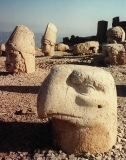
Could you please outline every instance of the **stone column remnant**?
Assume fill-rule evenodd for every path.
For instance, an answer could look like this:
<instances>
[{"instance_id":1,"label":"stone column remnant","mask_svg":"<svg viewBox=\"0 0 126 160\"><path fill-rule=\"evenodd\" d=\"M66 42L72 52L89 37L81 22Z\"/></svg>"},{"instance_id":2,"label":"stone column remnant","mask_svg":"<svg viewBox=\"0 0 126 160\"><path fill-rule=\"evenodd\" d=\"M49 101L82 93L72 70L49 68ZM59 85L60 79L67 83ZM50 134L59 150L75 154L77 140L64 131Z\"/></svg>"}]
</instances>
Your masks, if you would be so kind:
<instances>
[{"instance_id":1,"label":"stone column remnant","mask_svg":"<svg viewBox=\"0 0 126 160\"><path fill-rule=\"evenodd\" d=\"M56 53L54 52L55 48L56 39L57 37L56 36L57 30L55 25L51 23L49 23L46 28L46 30L42 38L41 43L42 52L43 52L45 56L52 56Z\"/></svg>"},{"instance_id":2,"label":"stone column remnant","mask_svg":"<svg viewBox=\"0 0 126 160\"><path fill-rule=\"evenodd\" d=\"M103 21L98 21L97 34L98 37L106 37L106 33L108 25L108 23L109 22L105 21L101 20Z\"/></svg>"},{"instance_id":3,"label":"stone column remnant","mask_svg":"<svg viewBox=\"0 0 126 160\"><path fill-rule=\"evenodd\" d=\"M31 73L35 72L35 46L34 33L26 27L22 25L18 25L20 26L16 26L14 30L11 35L6 44L6 53L7 51L5 66L6 64L6 70L9 72L13 73L22 72Z\"/></svg>"},{"instance_id":4,"label":"stone column remnant","mask_svg":"<svg viewBox=\"0 0 126 160\"><path fill-rule=\"evenodd\" d=\"M52 123L53 141L55 145L59 147L65 152L69 154L75 153L80 153L85 151L94 154L104 152L109 150L116 143L117 131L117 97L115 84L112 75L108 72L104 70L97 67L86 66L72 65L58 65L53 67L50 74L48 76L44 81L40 89L37 100L37 110L39 118L45 118L49 117L52 118Z\"/></svg>"},{"instance_id":5,"label":"stone column remnant","mask_svg":"<svg viewBox=\"0 0 126 160\"><path fill-rule=\"evenodd\" d=\"M120 26L119 25L119 20L120 22L119 17L115 17L113 18L112 27Z\"/></svg>"},{"instance_id":6,"label":"stone column remnant","mask_svg":"<svg viewBox=\"0 0 126 160\"><path fill-rule=\"evenodd\" d=\"M122 27L126 35L126 21L121 21L119 24L120 27Z\"/></svg>"}]
</instances>

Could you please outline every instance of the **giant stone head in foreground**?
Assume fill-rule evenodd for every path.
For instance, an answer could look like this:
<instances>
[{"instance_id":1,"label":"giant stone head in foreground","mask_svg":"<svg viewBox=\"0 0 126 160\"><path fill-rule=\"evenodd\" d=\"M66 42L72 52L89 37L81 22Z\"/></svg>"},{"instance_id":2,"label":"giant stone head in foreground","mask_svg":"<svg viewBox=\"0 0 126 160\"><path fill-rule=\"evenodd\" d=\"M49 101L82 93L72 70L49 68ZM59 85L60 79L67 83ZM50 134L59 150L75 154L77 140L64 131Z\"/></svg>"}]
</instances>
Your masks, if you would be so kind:
<instances>
[{"instance_id":1,"label":"giant stone head in foreground","mask_svg":"<svg viewBox=\"0 0 126 160\"><path fill-rule=\"evenodd\" d=\"M45 80L42 85L39 92L37 102L37 109L39 118L43 118L52 117L52 124L53 140L55 145L59 147L64 151L69 154L74 153L79 153L85 151L94 154L107 151L116 143L117 129L117 100L116 89L113 77L106 71L96 67L85 66L71 65L60 65L52 68L51 72Z\"/></svg>"},{"instance_id":2,"label":"giant stone head in foreground","mask_svg":"<svg viewBox=\"0 0 126 160\"><path fill-rule=\"evenodd\" d=\"M34 33L26 27L22 25L18 25L20 26L16 26L14 30L11 35L6 44L6 59L5 66L6 64L6 69L8 72L15 73L22 72L31 73L35 72L35 48Z\"/></svg>"},{"instance_id":3,"label":"giant stone head in foreground","mask_svg":"<svg viewBox=\"0 0 126 160\"><path fill-rule=\"evenodd\" d=\"M41 43L42 52L43 52L45 56L52 56L56 53L54 53L56 40L56 36L57 30L55 25L51 23L49 23L46 28L45 34L43 35Z\"/></svg>"}]
</instances>

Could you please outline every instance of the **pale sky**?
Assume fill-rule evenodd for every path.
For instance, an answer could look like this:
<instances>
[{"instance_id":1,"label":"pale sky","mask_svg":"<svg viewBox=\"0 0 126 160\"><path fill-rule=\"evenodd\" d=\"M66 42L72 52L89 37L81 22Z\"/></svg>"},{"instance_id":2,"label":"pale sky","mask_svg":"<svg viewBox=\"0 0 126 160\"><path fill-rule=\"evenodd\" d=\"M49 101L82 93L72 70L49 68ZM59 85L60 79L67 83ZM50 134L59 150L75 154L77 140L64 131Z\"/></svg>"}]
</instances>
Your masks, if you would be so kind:
<instances>
[{"instance_id":1,"label":"pale sky","mask_svg":"<svg viewBox=\"0 0 126 160\"><path fill-rule=\"evenodd\" d=\"M69 37L72 35L83 37L89 36L96 35L97 31L97 25L98 21L103 20L108 21L108 28L112 27L112 18L119 16L121 22L122 21L126 21L126 0L0 0L0 31L13 31L16 26L19 25L24 25L30 29L34 32L37 32L44 33L45 30L48 23L53 23L57 28L57 35L60 36L64 37L68 36Z\"/></svg>"}]
</instances>

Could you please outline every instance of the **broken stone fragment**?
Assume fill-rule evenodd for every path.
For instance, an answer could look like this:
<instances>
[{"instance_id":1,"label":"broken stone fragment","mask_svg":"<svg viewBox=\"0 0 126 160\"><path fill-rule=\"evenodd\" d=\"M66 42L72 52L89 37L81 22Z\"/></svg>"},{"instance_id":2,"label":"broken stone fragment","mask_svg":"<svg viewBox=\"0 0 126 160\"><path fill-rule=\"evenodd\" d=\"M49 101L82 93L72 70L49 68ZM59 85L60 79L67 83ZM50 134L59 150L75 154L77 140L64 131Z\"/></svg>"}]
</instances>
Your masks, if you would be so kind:
<instances>
[{"instance_id":1,"label":"broken stone fragment","mask_svg":"<svg viewBox=\"0 0 126 160\"><path fill-rule=\"evenodd\" d=\"M105 62L110 64L113 65L124 65L126 62L126 51L123 44L105 44L107 45L103 45L102 48L102 55L104 56L104 60Z\"/></svg>"}]
</instances>

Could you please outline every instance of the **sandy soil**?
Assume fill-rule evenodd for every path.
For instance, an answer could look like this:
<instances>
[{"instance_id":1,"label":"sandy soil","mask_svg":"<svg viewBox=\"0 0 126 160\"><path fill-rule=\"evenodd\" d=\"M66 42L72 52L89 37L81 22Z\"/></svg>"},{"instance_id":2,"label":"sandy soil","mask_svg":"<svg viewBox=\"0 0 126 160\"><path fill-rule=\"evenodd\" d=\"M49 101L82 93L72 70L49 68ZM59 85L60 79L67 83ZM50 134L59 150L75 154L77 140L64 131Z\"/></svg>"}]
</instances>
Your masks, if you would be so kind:
<instances>
[{"instance_id":1,"label":"sandy soil","mask_svg":"<svg viewBox=\"0 0 126 160\"><path fill-rule=\"evenodd\" d=\"M47 57L43 57L41 53L36 53L36 70L34 74L20 73L22 74L10 74L6 72L4 63L5 61L5 57L0 57L0 159L25 159L44 159L46 156L46 159L53 159L50 157L54 157L54 159L84 159L85 155L81 155L78 157L74 155L67 155L61 151L54 148L52 144L51 137L50 124L47 119L38 119L36 109L37 95L40 87L42 83L45 78L49 73L52 66L58 64L70 64L87 65L91 65L91 59L83 56L73 56L64 52L57 52L57 56L51 58ZM110 72L113 76L116 84L118 100L118 132L117 143L109 152L92 156L91 157L87 155L87 159L120 159L122 160L126 158L126 64L121 66L117 66L101 67Z\"/></svg>"}]
</instances>

